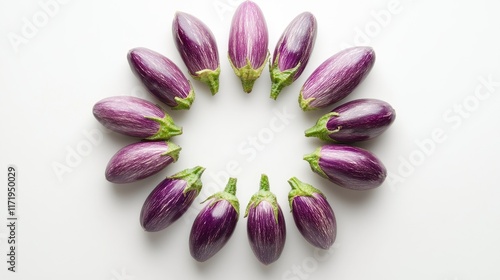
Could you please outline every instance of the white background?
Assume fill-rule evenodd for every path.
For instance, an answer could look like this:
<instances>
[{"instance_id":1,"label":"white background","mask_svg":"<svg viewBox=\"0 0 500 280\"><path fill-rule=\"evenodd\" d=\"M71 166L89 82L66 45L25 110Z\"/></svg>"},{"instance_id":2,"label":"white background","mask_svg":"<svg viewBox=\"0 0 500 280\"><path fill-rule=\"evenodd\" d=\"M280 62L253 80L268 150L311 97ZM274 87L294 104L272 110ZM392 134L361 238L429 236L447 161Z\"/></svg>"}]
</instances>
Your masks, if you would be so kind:
<instances>
[{"instance_id":1,"label":"white background","mask_svg":"<svg viewBox=\"0 0 500 280\"><path fill-rule=\"evenodd\" d=\"M227 61L227 43L231 19L238 0L180 1L60 1L48 12L36 1L2 1L0 5L0 104L2 143L0 147L1 186L0 190L0 279L7 279L328 279L385 279L470 280L500 279L500 193L498 181L500 162L500 131L499 6L497 1L391 1L256 1L263 11L269 28L269 47L272 51L282 31L297 14L307 10L316 16L319 28L314 52L304 74L274 101L269 98L270 81L267 66L250 95L244 94ZM130 185L113 185L104 179L104 170L108 160L120 147L137 140L106 131L92 116L92 106L101 99L115 95L133 95L154 101L130 70L126 57L128 49L141 46L161 52L186 71L172 41L171 22L176 9L198 16L211 28L217 39L222 69L220 92L213 98L204 84L193 82L197 97L190 111L170 112L176 122L184 128L184 134L171 139L183 148L178 161L151 178ZM298 107L297 99L300 88L310 73L323 61L346 46L355 44L370 45L376 50L377 60L368 78L343 102L357 98L377 98L389 102L397 112L396 122L382 136L360 146L371 149L385 164L391 175L380 188L367 192L354 192L335 186L312 172L302 157L323 143L304 137L302 132L329 110L304 113ZM281 258L269 267L263 267L251 253L246 234L246 220L242 216L231 241L214 257L201 265L191 258L187 242L191 224L200 207L199 202L224 186L228 174L238 178L238 192L243 212L250 197L258 189L260 173L266 173L284 211L287 224L287 242ZM205 166L204 188L191 210L174 225L159 233L146 233L140 228L138 216L144 199L163 177L196 165ZM329 252L318 251L304 241L296 229L287 204L288 180L292 175L324 191L337 215L338 233L335 244ZM7 167L10 163L18 167L18 261L15 274L7 271L7 189ZM250 137L257 137L259 147L250 145ZM279 129L270 130L270 122L277 122ZM237 164L236 170L227 170L227 164ZM277 119L283 113L289 115L285 120ZM91 143L89 133L97 137Z\"/></svg>"}]
</instances>

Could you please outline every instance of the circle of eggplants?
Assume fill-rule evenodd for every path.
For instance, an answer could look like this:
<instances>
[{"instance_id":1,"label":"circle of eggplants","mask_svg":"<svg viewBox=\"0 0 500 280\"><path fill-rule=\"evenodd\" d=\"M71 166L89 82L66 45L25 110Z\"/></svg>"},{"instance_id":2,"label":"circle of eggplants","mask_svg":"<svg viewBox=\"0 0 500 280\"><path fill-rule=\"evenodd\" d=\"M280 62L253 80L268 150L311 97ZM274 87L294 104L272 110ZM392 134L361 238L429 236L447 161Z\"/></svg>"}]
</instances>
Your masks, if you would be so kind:
<instances>
[{"instance_id":1,"label":"circle of eggplants","mask_svg":"<svg viewBox=\"0 0 500 280\"><path fill-rule=\"evenodd\" d=\"M305 137L317 137L327 143L304 157L313 172L341 187L358 191L376 188L384 182L387 172L382 162L372 152L352 145L356 142L372 139L383 133L395 121L395 110L385 101L374 99L358 99L339 105L318 119L316 124L305 131ZM284 89L298 79L305 69L314 47L317 31L317 19L309 12L304 12L295 17L286 28L279 39L271 57L268 48L268 31L264 16L257 3L247 0L240 4L234 13L229 34L228 59L235 74L241 81L243 91L249 94L268 61L271 82L270 97L275 100ZM93 115L105 127L117 133L136 138L141 140L117 151L106 167L105 178L112 183L123 184L141 180L159 172L178 159L182 148L170 141L171 137L182 134L182 130L161 106L141 98L125 96L115 96L101 99L93 106ZM305 81L298 96L299 106L304 112L328 107L345 98L365 79L375 63L375 52L371 47L362 46L345 49L333 55L320 64ZM195 261L204 262L220 251L232 236L240 216L239 200L236 196L236 178L230 178L225 189L206 198L205 205L194 220L189 237L189 250ZM158 52L142 47L130 49L127 55L130 68L157 101L175 110L188 110L195 99L195 92L187 77L173 61ZM172 32L175 45L188 71L190 77L205 83L214 96L219 90L220 60L216 40L208 26L195 16L177 11L172 24ZM179 219L188 209L202 189L201 176L206 168L199 166L177 172L161 181L145 200L140 215L140 224L146 232L161 231ZM282 210L270 188L268 176L262 174L259 191L250 198L244 215L247 219L247 233L250 247L257 259L265 266L278 260L285 246L286 226ZM336 239L337 225L334 213L324 193L293 176L288 181L291 187L288 197L290 210L297 229L308 243L320 249L329 249Z\"/></svg>"}]
</instances>

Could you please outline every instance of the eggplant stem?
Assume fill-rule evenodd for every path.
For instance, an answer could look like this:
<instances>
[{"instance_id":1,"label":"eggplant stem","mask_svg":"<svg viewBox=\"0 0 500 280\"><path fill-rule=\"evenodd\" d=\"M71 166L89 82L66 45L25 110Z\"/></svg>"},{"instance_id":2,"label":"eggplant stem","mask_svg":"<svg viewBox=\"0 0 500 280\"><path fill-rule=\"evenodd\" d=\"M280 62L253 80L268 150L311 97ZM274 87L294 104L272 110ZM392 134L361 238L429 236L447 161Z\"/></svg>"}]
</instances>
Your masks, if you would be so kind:
<instances>
[{"instance_id":1,"label":"eggplant stem","mask_svg":"<svg viewBox=\"0 0 500 280\"><path fill-rule=\"evenodd\" d=\"M219 88L219 83L220 67L218 67L218 68L214 70L210 69L206 69L198 71L193 75L190 75L195 79L196 79L208 85L212 94L213 95L214 95L218 92Z\"/></svg>"},{"instance_id":2,"label":"eggplant stem","mask_svg":"<svg viewBox=\"0 0 500 280\"><path fill-rule=\"evenodd\" d=\"M146 116L145 118L156 122L159 124L159 128L157 132L153 135L145 139L148 140L167 140L174 136L182 134L182 127L176 126L172 118L166 113L165 114L164 118L152 117L150 117Z\"/></svg>"},{"instance_id":3,"label":"eggplant stem","mask_svg":"<svg viewBox=\"0 0 500 280\"><path fill-rule=\"evenodd\" d=\"M167 151L164 153L160 155L165 156L170 156L173 160L175 162L178 160L179 154L182 149L181 147L172 142L168 141L166 141L167 147Z\"/></svg>"},{"instance_id":4,"label":"eggplant stem","mask_svg":"<svg viewBox=\"0 0 500 280\"><path fill-rule=\"evenodd\" d=\"M261 177L260 186L260 190L265 191L270 191L270 187L269 183L268 176L264 174L262 174Z\"/></svg>"}]
</instances>

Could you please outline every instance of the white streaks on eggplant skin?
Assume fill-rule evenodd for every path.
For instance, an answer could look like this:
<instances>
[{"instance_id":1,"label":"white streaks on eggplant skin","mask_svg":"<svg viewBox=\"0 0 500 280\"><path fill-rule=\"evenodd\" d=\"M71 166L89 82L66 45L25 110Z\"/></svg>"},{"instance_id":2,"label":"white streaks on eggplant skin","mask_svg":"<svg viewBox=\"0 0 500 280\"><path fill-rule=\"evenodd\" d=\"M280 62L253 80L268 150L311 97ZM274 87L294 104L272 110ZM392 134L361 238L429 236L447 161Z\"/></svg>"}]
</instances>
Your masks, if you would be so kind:
<instances>
[{"instance_id":1,"label":"white streaks on eggplant skin","mask_svg":"<svg viewBox=\"0 0 500 280\"><path fill-rule=\"evenodd\" d=\"M169 150L166 142L162 141L158 141L156 142L144 142L134 143L127 146L118 151L111 159L106 169L106 177L108 181L115 183L127 183L136 181L150 176L158 172L174 161L174 160L170 155L162 155Z\"/></svg>"},{"instance_id":2,"label":"white streaks on eggplant skin","mask_svg":"<svg viewBox=\"0 0 500 280\"><path fill-rule=\"evenodd\" d=\"M286 229L284 217L281 209L278 205L278 221L277 223L273 207L268 201L262 201L256 206L252 206L249 211L247 225L247 233L251 247L255 255L263 264L268 265L278 260L284 248L286 237Z\"/></svg>"},{"instance_id":3,"label":"white streaks on eggplant skin","mask_svg":"<svg viewBox=\"0 0 500 280\"><path fill-rule=\"evenodd\" d=\"M314 47L317 33L317 22L314 16L309 12L303 12L293 19L291 23L286 28L276 45L272 60L273 66L278 55L279 55L277 65L280 71L283 71L295 68L300 62L300 65L297 71L294 75L294 80L298 78L301 75L307 64Z\"/></svg>"},{"instance_id":4,"label":"white streaks on eggplant skin","mask_svg":"<svg viewBox=\"0 0 500 280\"><path fill-rule=\"evenodd\" d=\"M211 201L200 211L194 222L191 230L189 242L191 255L196 260L200 262L206 261L220 251L229 240L235 229L238 219L238 214L232 205L226 200L222 199L215 202Z\"/></svg>"},{"instance_id":5,"label":"white streaks on eggplant skin","mask_svg":"<svg viewBox=\"0 0 500 280\"><path fill-rule=\"evenodd\" d=\"M170 107L174 107L178 105L174 98L177 97L183 99L187 97L191 91L191 87L188 80L176 64L166 57L152 50L141 47L130 50L127 57L132 70L144 84L153 95Z\"/></svg>"},{"instance_id":6,"label":"white streaks on eggplant skin","mask_svg":"<svg viewBox=\"0 0 500 280\"><path fill-rule=\"evenodd\" d=\"M151 137L157 133L160 127L160 125L155 121L149 119L146 117L153 117L161 119L165 117L166 113L156 105L146 100L130 96L112 96L99 101L93 106L93 113L96 119L105 127L115 132L134 137L145 138Z\"/></svg>"},{"instance_id":7,"label":"white streaks on eggplant skin","mask_svg":"<svg viewBox=\"0 0 500 280\"><path fill-rule=\"evenodd\" d=\"M301 91L303 99L315 98L309 105L310 107L321 108L334 104L347 96L364 80L372 68L375 61L375 53L371 47L353 47L342 51L334 55L321 64L310 76L304 84Z\"/></svg>"},{"instance_id":8,"label":"white streaks on eggplant skin","mask_svg":"<svg viewBox=\"0 0 500 280\"><path fill-rule=\"evenodd\" d=\"M182 180L168 178L163 181L153 190L144 203L141 211L140 218L141 225L145 231L152 232L163 230L181 217L187 210L197 196L198 195L197 191L193 190L183 193L187 185L186 181Z\"/></svg>"},{"instance_id":9,"label":"white streaks on eggplant skin","mask_svg":"<svg viewBox=\"0 0 500 280\"><path fill-rule=\"evenodd\" d=\"M364 141L375 138L384 132L394 122L396 115L394 108L385 101L374 99L358 99L342 104L331 111L338 113L338 116L332 116L326 124L326 129L332 131L337 130L340 126L340 130L325 136L342 143L350 143L360 141Z\"/></svg>"},{"instance_id":10,"label":"white streaks on eggplant skin","mask_svg":"<svg viewBox=\"0 0 500 280\"><path fill-rule=\"evenodd\" d=\"M219 69L219 55L215 37L210 29L199 19L189 14L182 12L177 12L172 25L172 31L177 48L191 75L196 75L196 72L207 69L214 70Z\"/></svg>"},{"instance_id":11,"label":"white streaks on eggplant skin","mask_svg":"<svg viewBox=\"0 0 500 280\"><path fill-rule=\"evenodd\" d=\"M368 151L360 148L344 145L324 145L321 149L320 157L318 161L319 165L330 181L342 187L357 190L368 190L380 186L385 180L387 173L386 169L382 162L374 155Z\"/></svg>"},{"instance_id":12,"label":"white streaks on eggplant skin","mask_svg":"<svg viewBox=\"0 0 500 280\"><path fill-rule=\"evenodd\" d=\"M298 196L294 198L292 206L292 212L295 223L299 231L308 242L317 247L323 249L329 249L333 244L336 238L337 228L335 216L333 211L330 205L322 194L314 193L311 197L305 196Z\"/></svg>"},{"instance_id":13,"label":"white streaks on eggplant skin","mask_svg":"<svg viewBox=\"0 0 500 280\"><path fill-rule=\"evenodd\" d=\"M244 67L247 63L248 58L253 69L257 69L266 63L266 59L268 52L268 31L266 22L263 14L260 8L254 2L248 1L244 1L237 9L232 20L229 38L229 56L233 64L238 68Z\"/></svg>"}]
</instances>

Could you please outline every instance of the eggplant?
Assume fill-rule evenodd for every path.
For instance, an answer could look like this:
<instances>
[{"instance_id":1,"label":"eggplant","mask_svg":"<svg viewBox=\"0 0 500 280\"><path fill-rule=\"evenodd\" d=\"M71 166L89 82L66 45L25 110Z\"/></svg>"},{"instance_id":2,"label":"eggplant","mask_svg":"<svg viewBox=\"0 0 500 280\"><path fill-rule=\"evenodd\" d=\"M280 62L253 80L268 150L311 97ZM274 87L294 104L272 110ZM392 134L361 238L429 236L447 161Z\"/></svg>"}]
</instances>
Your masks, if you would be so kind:
<instances>
[{"instance_id":1,"label":"eggplant","mask_svg":"<svg viewBox=\"0 0 500 280\"><path fill-rule=\"evenodd\" d=\"M140 215L140 223L143 229L148 232L155 232L160 231L166 228L176 221L186 212L200 192L202 187L201 177L205 169L205 167L197 166L193 168L186 169L166 178L159 183L147 197L142 207Z\"/></svg>"},{"instance_id":2,"label":"eggplant","mask_svg":"<svg viewBox=\"0 0 500 280\"><path fill-rule=\"evenodd\" d=\"M104 126L113 131L125 135L150 140L167 140L173 136L182 134L182 128L177 126L169 115L160 107L146 100L140 98L129 96L113 96L101 100L96 103L93 108L93 116Z\"/></svg>"},{"instance_id":3,"label":"eggplant","mask_svg":"<svg viewBox=\"0 0 500 280\"><path fill-rule=\"evenodd\" d=\"M387 102L375 99L357 99L343 104L335 108L329 113L322 116L314 126L305 131L305 137L316 137L325 141L341 143L351 143L373 139L383 133L394 121L396 116L395 111Z\"/></svg>"},{"instance_id":4,"label":"eggplant","mask_svg":"<svg viewBox=\"0 0 500 280\"><path fill-rule=\"evenodd\" d=\"M190 232L189 243L190 253L193 258L199 262L204 262L212 257L224 247L234 232L239 216L239 202L236 196L236 178L230 178L224 191L216 193L208 197L204 202L210 201L200 212L195 219Z\"/></svg>"},{"instance_id":5,"label":"eggplant","mask_svg":"<svg viewBox=\"0 0 500 280\"><path fill-rule=\"evenodd\" d=\"M312 171L329 180L335 184L348 189L357 190L369 190L380 186L384 181L387 175L386 169L382 162L372 153L362 148L345 145L331 144L327 144L316 149L313 153L305 155L303 159L309 162Z\"/></svg>"},{"instance_id":6,"label":"eggplant","mask_svg":"<svg viewBox=\"0 0 500 280\"><path fill-rule=\"evenodd\" d=\"M311 54L313 50L317 33L317 22L313 14L309 12L303 12L294 18L290 24L286 28L277 43L273 54L272 63L270 61L270 73L272 84L270 97L276 100L278 96L283 88L292 84L303 72L309 60Z\"/></svg>"},{"instance_id":7,"label":"eggplant","mask_svg":"<svg viewBox=\"0 0 500 280\"><path fill-rule=\"evenodd\" d=\"M284 248L286 237L286 227L284 217L281 208L278 203L275 195L271 192L267 175L262 174L260 184L260 190L251 197L245 212L245 217L248 217L247 224L247 234L252 251L258 260L266 266L278 260Z\"/></svg>"},{"instance_id":8,"label":"eggplant","mask_svg":"<svg viewBox=\"0 0 500 280\"><path fill-rule=\"evenodd\" d=\"M229 61L236 75L241 80L244 92L249 93L251 92L255 81L259 78L267 61L269 56L268 43L268 31L266 22L263 13L257 4L251 1L247 0L238 6L233 16L229 36L228 53Z\"/></svg>"},{"instance_id":9,"label":"eggplant","mask_svg":"<svg viewBox=\"0 0 500 280\"><path fill-rule=\"evenodd\" d=\"M292 189L289 193L288 197L291 211L296 225L300 233L309 243L318 248L328 250L333 244L336 238L337 230L337 225L335 216L333 211L324 194L319 190L308 184L301 181L295 177L291 177L288 181Z\"/></svg>"},{"instance_id":10,"label":"eggplant","mask_svg":"<svg viewBox=\"0 0 500 280\"><path fill-rule=\"evenodd\" d=\"M213 96L217 93L219 88L219 80L220 70L219 55L215 37L206 24L196 17L187 13L181 12L177 12L172 23L172 31L176 47L180 54L190 74L194 79L199 80L208 85Z\"/></svg>"},{"instance_id":11,"label":"eggplant","mask_svg":"<svg viewBox=\"0 0 500 280\"><path fill-rule=\"evenodd\" d=\"M127 56L130 67L133 72L142 82L153 96L173 109L189 109L195 98L195 94L191 84L176 64L166 57L157 52L142 47L130 49Z\"/></svg>"},{"instance_id":12,"label":"eggplant","mask_svg":"<svg viewBox=\"0 0 500 280\"><path fill-rule=\"evenodd\" d=\"M177 161L181 147L169 141L153 141L149 142L139 142L130 144L120 149L109 161L105 172L105 176L108 181L119 184L130 183L149 177L157 173L172 163Z\"/></svg>"},{"instance_id":13,"label":"eggplant","mask_svg":"<svg viewBox=\"0 0 500 280\"><path fill-rule=\"evenodd\" d=\"M299 104L302 110L307 111L330 106L343 99L349 95L366 77L373 67L376 58L374 50L370 47L359 46L345 49L335 54L326 60L318 67L313 72L308 78L303 85L299 95Z\"/></svg>"}]
</instances>

